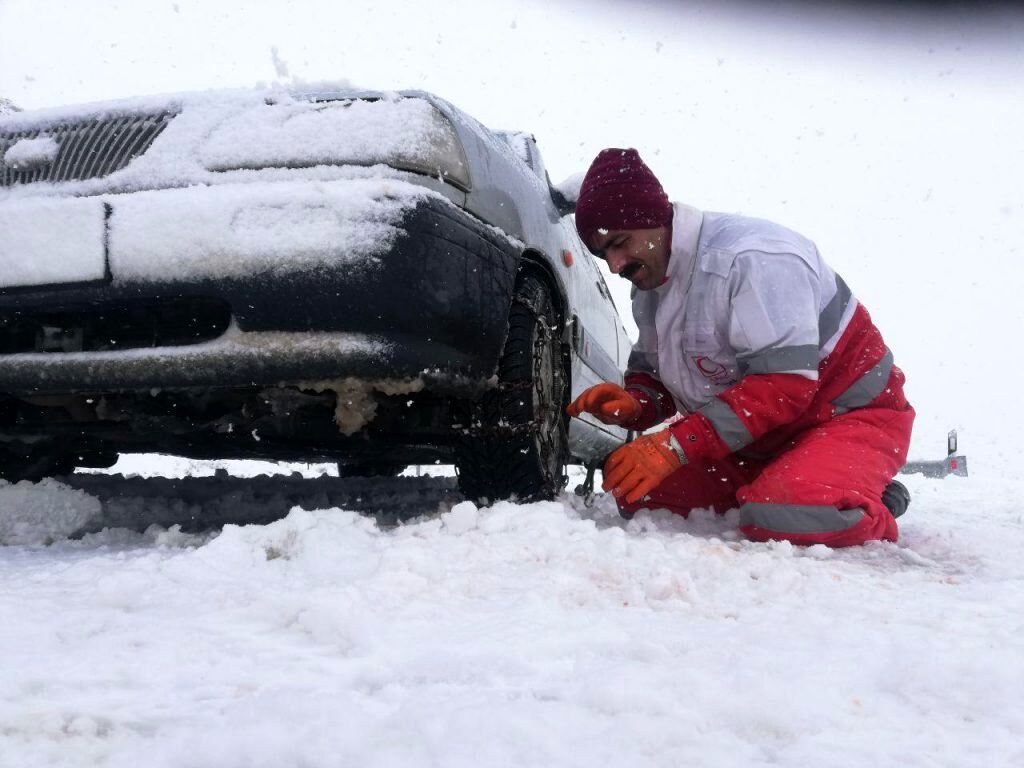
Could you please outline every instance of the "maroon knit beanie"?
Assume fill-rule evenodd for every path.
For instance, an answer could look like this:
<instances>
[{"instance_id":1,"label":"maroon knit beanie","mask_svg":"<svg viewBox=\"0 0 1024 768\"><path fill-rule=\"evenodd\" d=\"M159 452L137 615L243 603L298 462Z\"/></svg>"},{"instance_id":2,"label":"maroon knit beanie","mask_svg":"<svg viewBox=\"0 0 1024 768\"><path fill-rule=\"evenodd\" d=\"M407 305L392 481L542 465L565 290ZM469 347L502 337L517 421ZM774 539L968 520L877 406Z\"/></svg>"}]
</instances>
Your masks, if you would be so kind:
<instances>
[{"instance_id":1,"label":"maroon knit beanie","mask_svg":"<svg viewBox=\"0 0 1024 768\"><path fill-rule=\"evenodd\" d=\"M659 181L634 149L609 148L601 151L588 169L581 186L575 213L577 231L585 244L590 248L590 239L598 230L649 229L670 225L672 219L673 208Z\"/></svg>"}]
</instances>

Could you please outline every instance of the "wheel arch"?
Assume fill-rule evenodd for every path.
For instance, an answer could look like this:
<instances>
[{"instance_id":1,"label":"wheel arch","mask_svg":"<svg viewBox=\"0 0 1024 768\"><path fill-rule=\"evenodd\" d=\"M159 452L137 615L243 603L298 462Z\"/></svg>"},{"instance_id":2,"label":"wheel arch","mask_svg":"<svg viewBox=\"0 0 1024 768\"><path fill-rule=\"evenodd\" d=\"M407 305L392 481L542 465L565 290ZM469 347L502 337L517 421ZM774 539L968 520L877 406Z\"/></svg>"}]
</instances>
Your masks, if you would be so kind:
<instances>
[{"instance_id":1,"label":"wheel arch","mask_svg":"<svg viewBox=\"0 0 1024 768\"><path fill-rule=\"evenodd\" d=\"M562 297L558 285L541 265L525 259L518 268L506 340L499 363L497 385L472 405L467 420L461 422L455 445L455 462L459 472L459 485L467 498L488 502L512 497L524 500L553 498L565 483L564 465L571 458L565 409L569 393L569 372L559 358L564 355L564 335L559 333L560 311L555 306Z\"/></svg>"},{"instance_id":2,"label":"wheel arch","mask_svg":"<svg viewBox=\"0 0 1024 768\"><path fill-rule=\"evenodd\" d=\"M565 286L553 267L549 258L539 250L532 248L528 248L523 252L518 269L517 283L525 273L534 276L545 284L549 291L556 310L563 323L569 315L568 299Z\"/></svg>"}]
</instances>

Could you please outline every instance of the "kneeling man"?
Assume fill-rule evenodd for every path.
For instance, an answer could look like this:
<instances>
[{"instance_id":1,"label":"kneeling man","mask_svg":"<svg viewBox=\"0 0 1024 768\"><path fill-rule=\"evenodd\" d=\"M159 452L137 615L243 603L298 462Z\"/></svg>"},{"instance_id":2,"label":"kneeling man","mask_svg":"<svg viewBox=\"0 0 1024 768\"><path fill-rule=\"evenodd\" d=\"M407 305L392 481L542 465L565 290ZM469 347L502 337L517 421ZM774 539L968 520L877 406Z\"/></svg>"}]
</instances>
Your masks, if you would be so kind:
<instances>
[{"instance_id":1,"label":"kneeling man","mask_svg":"<svg viewBox=\"0 0 1024 768\"><path fill-rule=\"evenodd\" d=\"M807 238L778 224L737 215L705 212L669 200L658 180L633 149L605 149L597 156L583 180L576 212L576 226L584 243L613 273L634 283L633 313L640 334L629 359L624 388L608 383L587 389L569 407L570 416L588 412L604 422L642 431L680 414L665 430L642 436L612 453L604 468L604 489L612 492L626 515L640 508L666 508L684 515L694 508L712 507L720 512L739 505L741 530L748 538L838 547L898 538L895 517L904 512L910 496L893 477L905 462L915 413L903 394L904 377L865 308Z\"/></svg>"}]
</instances>

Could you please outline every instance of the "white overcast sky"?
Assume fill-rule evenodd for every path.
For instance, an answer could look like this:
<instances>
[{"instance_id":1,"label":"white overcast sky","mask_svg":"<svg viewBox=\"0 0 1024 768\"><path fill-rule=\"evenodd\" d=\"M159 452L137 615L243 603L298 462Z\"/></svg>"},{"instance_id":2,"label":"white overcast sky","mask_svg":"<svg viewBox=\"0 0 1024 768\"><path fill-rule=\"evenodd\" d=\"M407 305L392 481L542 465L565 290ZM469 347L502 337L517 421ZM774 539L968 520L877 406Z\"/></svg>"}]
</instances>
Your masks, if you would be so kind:
<instances>
[{"instance_id":1,"label":"white overcast sky","mask_svg":"<svg viewBox=\"0 0 1024 768\"><path fill-rule=\"evenodd\" d=\"M686 152L714 152L731 157L756 149L772 156L793 155L795 140L811 140L825 119L845 116L852 133L866 112L885 120L892 99L960 100L1022 97L1024 16L1011 10L929 12L854 5L702 2L483 0L277 0L0 0L0 94L27 108L174 91L248 85L277 80L347 80L359 86L386 88L421 87L440 93L493 127L520 127L535 132L546 148L552 170L571 172L606 143L650 144L640 149L674 151L647 139L650 134L690 144ZM890 115L904 121L914 113ZM715 138L714 145L691 145Z\"/></svg>"},{"instance_id":2,"label":"white overcast sky","mask_svg":"<svg viewBox=\"0 0 1024 768\"><path fill-rule=\"evenodd\" d=\"M535 133L555 181L583 169L602 146L636 146L674 198L711 210L736 211L777 220L809 235L868 307L909 376L908 389L931 415L936 434L950 422L1002 418L994 411L975 412L1000 397L991 388L1007 381L1007 360L1024 374L1015 352L1024 320L1024 140L1024 15L1018 5L863 4L509 0L250 1L216 0L0 0L0 94L27 108L157 93L273 82L340 80L371 88L421 87L436 92L493 128L515 128ZM624 310L627 288L611 282Z\"/></svg>"}]
</instances>

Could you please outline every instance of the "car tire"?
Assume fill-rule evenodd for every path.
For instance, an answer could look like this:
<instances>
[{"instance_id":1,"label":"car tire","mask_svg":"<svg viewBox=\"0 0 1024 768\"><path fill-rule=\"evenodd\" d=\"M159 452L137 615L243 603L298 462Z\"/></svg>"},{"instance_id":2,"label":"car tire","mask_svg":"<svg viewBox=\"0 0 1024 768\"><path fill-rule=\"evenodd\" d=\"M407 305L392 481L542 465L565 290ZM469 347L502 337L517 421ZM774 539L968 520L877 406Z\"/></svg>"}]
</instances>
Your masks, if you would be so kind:
<instances>
[{"instance_id":1,"label":"car tire","mask_svg":"<svg viewBox=\"0 0 1024 768\"><path fill-rule=\"evenodd\" d=\"M456 445L456 460L460 490L466 498L484 503L512 497L521 500L551 499L565 484L564 469L568 454L568 424L565 410L569 388L559 332L560 325L548 287L536 278L527 274L518 281L509 315L507 334L498 366L498 386L476 403Z\"/></svg>"}]
</instances>

